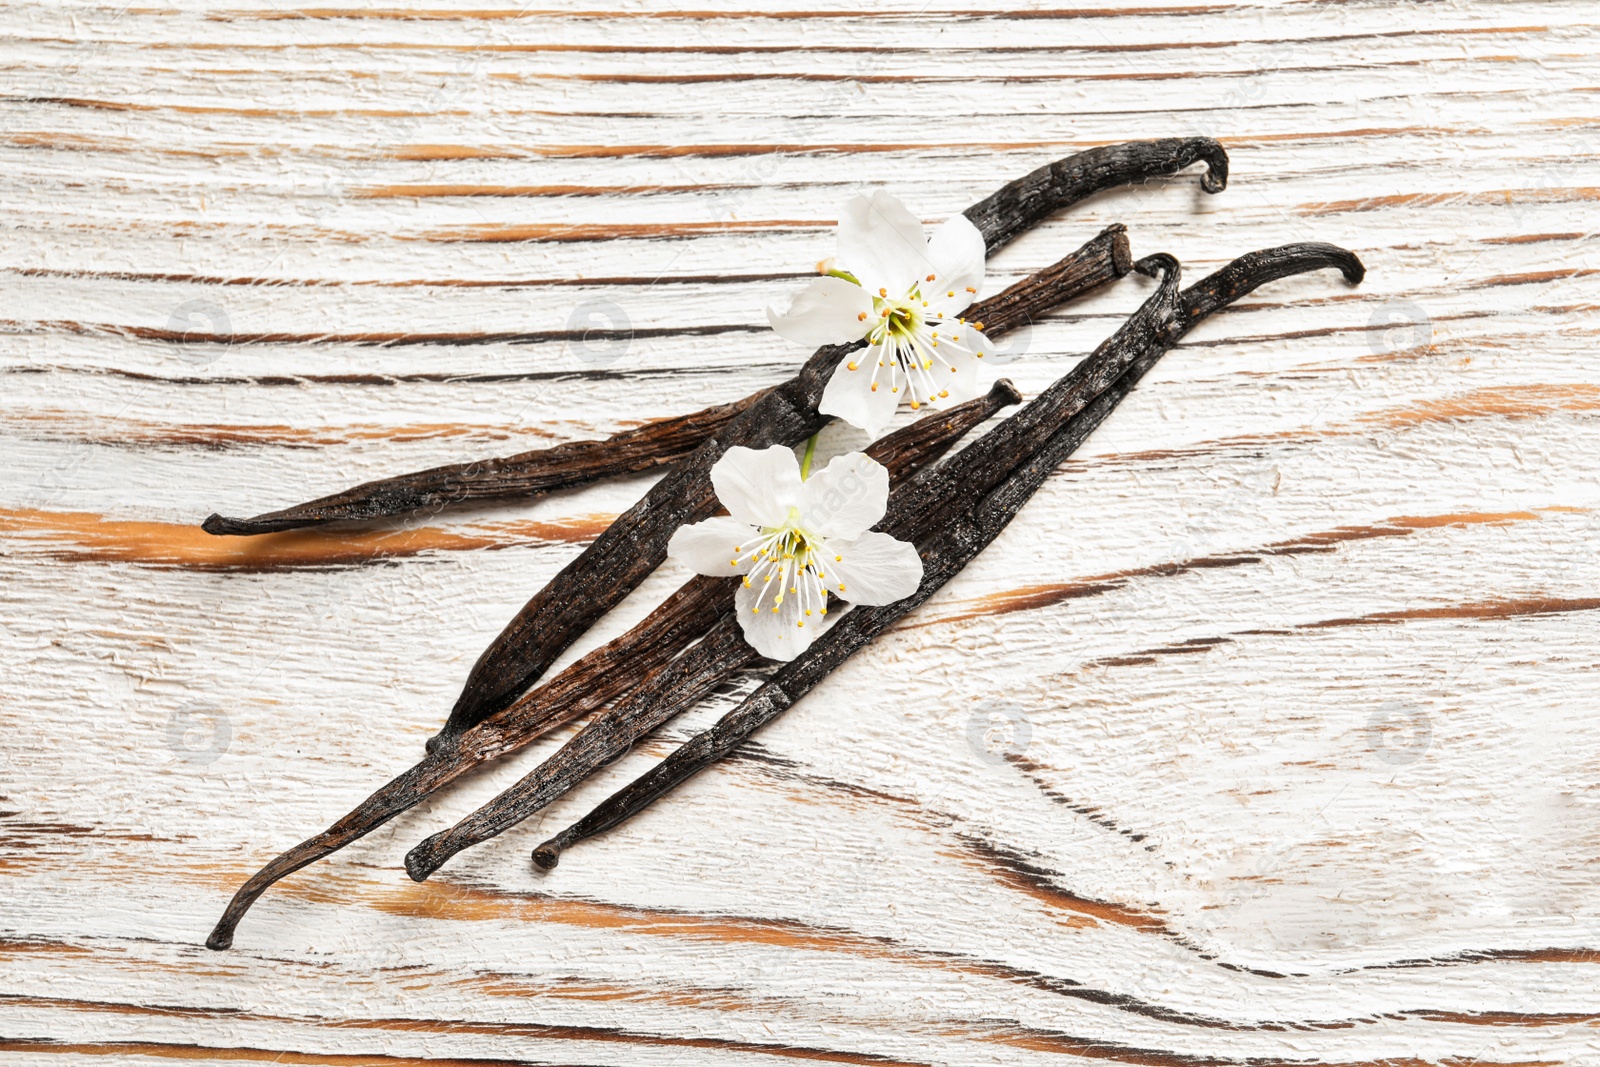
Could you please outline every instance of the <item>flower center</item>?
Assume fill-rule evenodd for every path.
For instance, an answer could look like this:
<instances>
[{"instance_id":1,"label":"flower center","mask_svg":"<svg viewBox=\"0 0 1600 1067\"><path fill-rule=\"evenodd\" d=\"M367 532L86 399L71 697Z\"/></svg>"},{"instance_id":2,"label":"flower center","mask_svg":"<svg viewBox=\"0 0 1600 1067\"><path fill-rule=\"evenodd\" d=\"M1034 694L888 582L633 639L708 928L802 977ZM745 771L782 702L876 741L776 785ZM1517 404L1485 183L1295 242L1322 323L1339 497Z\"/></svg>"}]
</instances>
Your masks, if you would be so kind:
<instances>
[{"instance_id":1,"label":"flower center","mask_svg":"<svg viewBox=\"0 0 1600 1067\"><path fill-rule=\"evenodd\" d=\"M879 317L878 325L868 334L869 343L904 342L914 337L923 325L922 303L918 288L914 285L903 298L895 299L881 296L873 298L874 311Z\"/></svg>"},{"instance_id":2,"label":"flower center","mask_svg":"<svg viewBox=\"0 0 1600 1067\"><path fill-rule=\"evenodd\" d=\"M792 506L785 522L780 526L760 528L758 539L752 543L735 547L734 566L749 559L754 562L742 581L745 587L759 589L751 611L758 614L765 609L777 613L787 597L796 597L797 626L803 627L805 618L815 614L826 616L828 592L824 584L826 577L823 563L825 548L822 538L801 526L799 509Z\"/></svg>"},{"instance_id":3,"label":"flower center","mask_svg":"<svg viewBox=\"0 0 1600 1067\"><path fill-rule=\"evenodd\" d=\"M874 364L871 369L869 389L875 393L880 387L880 372L891 393L900 394L904 386L911 410L918 410L923 402L934 402L949 397L948 383L935 370L955 371L955 365L939 352L941 330L945 324L937 315L931 316L919 282L912 285L902 297L892 299L882 287L872 299L877 321L866 337ZM860 369L860 360L848 363L850 372Z\"/></svg>"}]
</instances>

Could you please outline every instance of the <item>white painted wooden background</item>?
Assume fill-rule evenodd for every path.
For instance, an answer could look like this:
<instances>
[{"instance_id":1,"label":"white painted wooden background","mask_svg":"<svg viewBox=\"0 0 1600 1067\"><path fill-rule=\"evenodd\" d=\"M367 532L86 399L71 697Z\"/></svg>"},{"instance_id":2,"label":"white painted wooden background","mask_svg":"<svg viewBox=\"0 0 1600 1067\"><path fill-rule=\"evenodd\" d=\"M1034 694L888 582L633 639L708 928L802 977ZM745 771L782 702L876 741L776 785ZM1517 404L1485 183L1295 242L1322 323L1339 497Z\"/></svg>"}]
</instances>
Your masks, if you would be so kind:
<instances>
[{"instance_id":1,"label":"white painted wooden background","mask_svg":"<svg viewBox=\"0 0 1600 1067\"><path fill-rule=\"evenodd\" d=\"M706 0L687 15L635 4L573 11L349 0L302 10L287 0L172 0L148 7L43 0L0 4L0 397L0 1062L751 1064L783 1063L1600 1064L1600 560L1598 554L1600 14L1590 1L1405 4L1362 0L1017 10L811 1L791 12ZM226 954L200 944L238 882L417 758L478 653L524 600L647 485L640 479L378 529L224 541L197 530L207 512L252 513L388 473L579 437L737 397L786 375L803 355L764 329L762 314L829 252L836 205L863 185L886 185L934 222L1043 162L1099 143L1179 134L1218 135L1233 155L1231 188L1204 197L1194 174L1096 198L1003 250L992 289L1053 260L1113 220L1128 224L1135 253L1172 251L1195 277L1245 250L1306 238L1353 247L1371 270L1358 290L1326 272L1272 285L1193 333L960 580L758 737L751 750L539 876L526 851L720 711L702 708L546 814L412 885L401 855L527 771L559 738L495 767L265 895ZM1028 395L1065 371L1150 291L1131 278L1035 327L1013 376ZM612 635L684 578L668 567L594 635ZM615 351L571 342L586 324L638 331Z\"/></svg>"}]
</instances>

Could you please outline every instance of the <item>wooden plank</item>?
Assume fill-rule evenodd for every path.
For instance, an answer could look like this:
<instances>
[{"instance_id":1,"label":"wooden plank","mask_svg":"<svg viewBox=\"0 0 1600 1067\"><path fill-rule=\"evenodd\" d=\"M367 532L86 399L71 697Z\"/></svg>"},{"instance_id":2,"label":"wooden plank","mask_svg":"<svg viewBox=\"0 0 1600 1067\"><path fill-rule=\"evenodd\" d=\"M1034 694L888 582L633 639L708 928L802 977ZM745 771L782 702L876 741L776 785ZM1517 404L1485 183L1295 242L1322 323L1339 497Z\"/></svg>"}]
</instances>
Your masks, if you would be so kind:
<instances>
[{"instance_id":1,"label":"wooden plank","mask_svg":"<svg viewBox=\"0 0 1600 1067\"><path fill-rule=\"evenodd\" d=\"M6 2L0 140L0 448L0 878L0 1063L1070 1063L1589 1063L1600 1061L1597 678L1597 242L1600 74L1591 5L1554 0L1458 6L1327 3L899 7L520 9L467 4L307 6L180 0L157 7ZM1234 161L1229 191L1204 198L1190 176L1100 196L1008 247L991 266L995 290L1119 220L1139 253L1172 251L1193 277L1247 249L1310 238L1349 245L1370 267L1359 291L1313 276L1276 284L1195 331L967 573L724 765L541 876L526 850L721 712L729 694L675 723L572 797L414 886L401 855L514 780L562 738L489 769L266 895L225 955L199 946L229 892L265 858L328 822L417 755L482 647L524 599L648 486L644 478L367 531L219 541L193 525L211 510L250 512L400 470L571 440L738 396L783 377L803 355L765 330L763 313L829 252L836 204L862 186L887 186L933 222L1045 160L1100 143L1193 132L1222 137ZM1133 278L1034 325L1009 373L1029 395L1065 371L1149 291ZM572 652L621 631L684 577L668 566ZM580 342L594 324L632 337L596 352Z\"/></svg>"}]
</instances>

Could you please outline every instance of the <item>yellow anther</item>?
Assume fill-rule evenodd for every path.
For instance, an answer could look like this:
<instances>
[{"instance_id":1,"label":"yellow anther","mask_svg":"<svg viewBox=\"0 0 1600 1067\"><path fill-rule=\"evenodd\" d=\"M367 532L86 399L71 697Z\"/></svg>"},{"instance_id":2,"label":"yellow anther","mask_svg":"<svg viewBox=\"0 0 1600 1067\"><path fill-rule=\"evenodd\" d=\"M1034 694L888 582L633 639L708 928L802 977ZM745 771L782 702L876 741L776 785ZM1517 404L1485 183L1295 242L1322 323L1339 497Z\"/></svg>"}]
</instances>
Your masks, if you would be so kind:
<instances>
[{"instance_id":1,"label":"yellow anther","mask_svg":"<svg viewBox=\"0 0 1600 1067\"><path fill-rule=\"evenodd\" d=\"M970 286L965 288L968 293L976 293L976 288Z\"/></svg>"},{"instance_id":2,"label":"yellow anther","mask_svg":"<svg viewBox=\"0 0 1600 1067\"><path fill-rule=\"evenodd\" d=\"M738 566L738 560L736 559L730 559L730 566Z\"/></svg>"},{"instance_id":3,"label":"yellow anther","mask_svg":"<svg viewBox=\"0 0 1600 1067\"><path fill-rule=\"evenodd\" d=\"M855 371L859 369L859 365L856 361L852 361L847 364L847 369L851 371Z\"/></svg>"},{"instance_id":4,"label":"yellow anther","mask_svg":"<svg viewBox=\"0 0 1600 1067\"><path fill-rule=\"evenodd\" d=\"M870 387L870 392L876 392L878 388L878 384L875 382L873 382Z\"/></svg>"},{"instance_id":5,"label":"yellow anther","mask_svg":"<svg viewBox=\"0 0 1600 1067\"><path fill-rule=\"evenodd\" d=\"M923 364L923 369L927 369L933 367L933 361L930 359Z\"/></svg>"},{"instance_id":6,"label":"yellow anther","mask_svg":"<svg viewBox=\"0 0 1600 1067\"><path fill-rule=\"evenodd\" d=\"M973 324L974 328L981 331L984 327L983 322L978 322Z\"/></svg>"},{"instance_id":7,"label":"yellow anther","mask_svg":"<svg viewBox=\"0 0 1600 1067\"><path fill-rule=\"evenodd\" d=\"M797 627L802 628L804 624L803 620L799 620L798 622L797 620Z\"/></svg>"},{"instance_id":8,"label":"yellow anther","mask_svg":"<svg viewBox=\"0 0 1600 1067\"><path fill-rule=\"evenodd\" d=\"M920 409L920 405L915 399L911 399L909 403L911 410L916 411Z\"/></svg>"},{"instance_id":9,"label":"yellow anther","mask_svg":"<svg viewBox=\"0 0 1600 1067\"><path fill-rule=\"evenodd\" d=\"M974 355L979 359L984 358L984 352L978 352Z\"/></svg>"},{"instance_id":10,"label":"yellow anther","mask_svg":"<svg viewBox=\"0 0 1600 1067\"><path fill-rule=\"evenodd\" d=\"M842 561L842 554L836 554L835 558L835 562Z\"/></svg>"},{"instance_id":11,"label":"yellow anther","mask_svg":"<svg viewBox=\"0 0 1600 1067\"><path fill-rule=\"evenodd\" d=\"M886 288L880 287L879 294L880 292L880 297L887 297L887 292Z\"/></svg>"},{"instance_id":12,"label":"yellow anther","mask_svg":"<svg viewBox=\"0 0 1600 1067\"><path fill-rule=\"evenodd\" d=\"M949 394L948 390L941 390L938 397L944 398L948 398Z\"/></svg>"},{"instance_id":13,"label":"yellow anther","mask_svg":"<svg viewBox=\"0 0 1600 1067\"><path fill-rule=\"evenodd\" d=\"M864 321L867 317L867 312L862 312L858 314L858 321Z\"/></svg>"},{"instance_id":14,"label":"yellow anther","mask_svg":"<svg viewBox=\"0 0 1600 1067\"><path fill-rule=\"evenodd\" d=\"M898 386L891 386L891 393L898 393Z\"/></svg>"},{"instance_id":15,"label":"yellow anther","mask_svg":"<svg viewBox=\"0 0 1600 1067\"><path fill-rule=\"evenodd\" d=\"M935 280L936 276L935 274L928 274L925 280L930 282Z\"/></svg>"},{"instance_id":16,"label":"yellow anther","mask_svg":"<svg viewBox=\"0 0 1600 1067\"><path fill-rule=\"evenodd\" d=\"M842 582L838 587L838 591L842 594L847 590L845 586Z\"/></svg>"},{"instance_id":17,"label":"yellow anther","mask_svg":"<svg viewBox=\"0 0 1600 1067\"><path fill-rule=\"evenodd\" d=\"M954 298L955 294L953 290L947 291L947 297Z\"/></svg>"}]
</instances>

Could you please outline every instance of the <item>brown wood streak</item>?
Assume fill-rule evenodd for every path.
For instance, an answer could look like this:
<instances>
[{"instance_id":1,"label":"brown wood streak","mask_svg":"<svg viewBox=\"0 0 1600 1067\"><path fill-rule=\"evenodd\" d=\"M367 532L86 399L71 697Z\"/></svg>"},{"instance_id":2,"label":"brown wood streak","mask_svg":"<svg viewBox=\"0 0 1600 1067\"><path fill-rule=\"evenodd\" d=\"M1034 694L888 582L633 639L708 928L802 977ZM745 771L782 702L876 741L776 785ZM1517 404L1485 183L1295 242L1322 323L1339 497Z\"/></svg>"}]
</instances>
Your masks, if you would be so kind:
<instances>
[{"instance_id":1,"label":"brown wood streak","mask_svg":"<svg viewBox=\"0 0 1600 1067\"><path fill-rule=\"evenodd\" d=\"M41 329L83 335L107 335L166 343L226 345L305 344L349 344L365 346L527 344L574 340L605 335L600 331L545 330L541 331L463 331L417 332L413 331L307 332L240 332L216 333L103 323L84 323L68 320L0 320L0 330L33 332ZM725 324L704 326L645 327L629 330L626 335L633 339L708 336L736 333L763 333L770 328L753 324Z\"/></svg>"},{"instance_id":2,"label":"brown wood streak","mask_svg":"<svg viewBox=\"0 0 1600 1067\"><path fill-rule=\"evenodd\" d=\"M375 288L411 288L420 287L463 288L598 287L638 285L727 284L808 279L814 275L814 271L796 271L742 274L609 276L485 279L446 278L442 279L332 279L310 278L234 277L165 272L108 271L88 269L30 268L0 268L4 271L28 277L92 278L99 280L181 283L212 286Z\"/></svg>"},{"instance_id":3,"label":"brown wood streak","mask_svg":"<svg viewBox=\"0 0 1600 1067\"><path fill-rule=\"evenodd\" d=\"M340 1030L489 1036L651 1047L670 1047L737 1052L801 1061L858 1064L868 1067L927 1067L926 1062L816 1047L651 1033L612 1027L398 1017L332 1019L282 1015L234 1009L159 1005L12 994L3 994L0 1003L103 1014L294 1024L310 1023ZM1205 1058L1164 1050L1116 1045L1041 1028L986 1020L984 1025L945 1025L947 1036L1029 1049L1069 1052L1079 1056L1158 1067L1195 1064L1322 1067L1329 1061L1262 1059ZM0 1050L74 1052L101 1055L147 1050L144 1054L167 1058L218 1058L256 1061L277 1051L247 1047L135 1042L55 1043L0 1038ZM1416 1018L1483 1026L1529 1028L1580 1024L1600 1017L1589 1013L1449 1012L1419 1009L1394 1014L1401 1019ZM516 1062L474 1058L417 1060L380 1054L303 1054L285 1051L277 1062L295 1063L364 1064L459 1063L477 1065ZM1323 1023L1268 1024L1261 1029L1348 1029L1368 1020ZM1401 1061L1383 1060L1372 1067L1389 1067ZM632 999L633 990L612 993ZM328 1057L299 1060L299 1055Z\"/></svg>"},{"instance_id":4,"label":"brown wood streak","mask_svg":"<svg viewBox=\"0 0 1600 1067\"><path fill-rule=\"evenodd\" d=\"M1600 269L1586 268L1567 268L1569 269L1526 272L1492 276L1483 280L1467 284L1464 288L1475 289L1532 284L1543 284L1555 281L1592 277L1600 273Z\"/></svg>"},{"instance_id":5,"label":"brown wood streak","mask_svg":"<svg viewBox=\"0 0 1600 1067\"><path fill-rule=\"evenodd\" d=\"M486 921L565 924L587 929L620 929L636 934L733 944L757 944L816 952L842 953L904 965L991 979L1073 999L1107 1006L1130 1014L1184 1026L1223 1030L1280 1030L1289 1025L1314 1029L1343 1028L1351 1023L1242 1023L1176 1010L1142 998L1085 985L1077 981L988 959L920 948L886 937L869 935L848 929L821 927L796 920L707 914L629 906L533 892L513 892L450 882L437 878L400 889L369 890L365 905L388 914L453 921ZM1138 925L1137 913L1106 904L1103 916L1119 915L1140 932L1157 932ZM1054 898L1058 905L1096 907L1099 903L1062 894Z\"/></svg>"},{"instance_id":6,"label":"brown wood streak","mask_svg":"<svg viewBox=\"0 0 1600 1067\"><path fill-rule=\"evenodd\" d=\"M287 448L315 448L373 441L404 443L464 438L484 442L503 442L524 437L556 438L553 432L522 426L456 423L406 424L389 426L368 423L318 429L282 424L219 424L163 422L123 419L98 429L85 425L81 413L56 410L33 411L9 416L17 425L30 429L36 438L103 444L129 448L178 446L221 450L239 446L279 446Z\"/></svg>"},{"instance_id":7,"label":"brown wood streak","mask_svg":"<svg viewBox=\"0 0 1600 1067\"><path fill-rule=\"evenodd\" d=\"M476 551L542 543L585 543L599 535L616 517L606 514L574 516L553 521L517 520L484 524L462 532L427 526L393 530L331 531L308 529L258 535L254 538L218 538L191 524L117 519L89 513L0 508L0 535L40 544L40 551L62 561L134 564L202 570L256 572L305 567L347 566L434 552Z\"/></svg>"},{"instance_id":8,"label":"brown wood streak","mask_svg":"<svg viewBox=\"0 0 1600 1067\"><path fill-rule=\"evenodd\" d=\"M1235 1065L1254 1067L1440 1067L1440 1061L1410 1057L1386 1057L1380 1060L1337 1060L1251 1056L1244 1059L1170 1052L1109 1044L1092 1038L1059 1032L1041 1034L1019 1032L1009 1036L993 1036L986 1039L1009 1047L1154 1067L1231 1067ZM1475 1057L1469 1062L1476 1067L1557 1067L1557 1061L1504 1061ZM1453 1064L1461 1061L1443 1061Z\"/></svg>"},{"instance_id":9,"label":"brown wood streak","mask_svg":"<svg viewBox=\"0 0 1600 1067\"><path fill-rule=\"evenodd\" d=\"M1178 654L1202 654L1217 646L1231 643L1242 637L1271 634L1280 636L1334 628L1386 625L1417 621L1450 620L1491 620L1586 612L1600 610L1600 597L1566 598L1547 596L1504 598L1427 607L1378 611L1358 616L1319 620L1276 629L1247 629L1235 631L1225 636L1194 638L1173 644L1082 662L1078 669L1137 666L1145 666L1156 662L1158 656Z\"/></svg>"},{"instance_id":10,"label":"brown wood streak","mask_svg":"<svg viewBox=\"0 0 1600 1067\"><path fill-rule=\"evenodd\" d=\"M1351 969L1364 970L1405 969L1423 967L1444 967L1504 962L1546 964L1600 964L1600 949L1573 947L1547 947L1534 949L1492 949L1468 950L1441 956L1403 959Z\"/></svg>"},{"instance_id":11,"label":"brown wood streak","mask_svg":"<svg viewBox=\"0 0 1600 1067\"><path fill-rule=\"evenodd\" d=\"M1371 539L1408 536L1418 531L1445 527L1462 528L1479 525L1508 525L1514 522L1539 520L1539 516L1531 511L1499 513L1468 513L1433 516L1396 516L1372 525L1339 527L1329 531L1316 532L1254 548L1123 570L1059 583L1040 583L1006 590L953 605L954 612L906 624L907 629L954 623L978 618L1046 608L1065 601L1100 595L1120 589L1134 579L1174 577L1194 571L1260 564L1266 557L1335 551L1340 544Z\"/></svg>"},{"instance_id":12,"label":"brown wood streak","mask_svg":"<svg viewBox=\"0 0 1600 1067\"><path fill-rule=\"evenodd\" d=\"M916 948L887 938L789 920L650 909L534 893L511 893L436 880L396 891L387 886L377 888L366 882L351 883L339 894L316 893L309 887L286 887L292 893L334 904L348 904L365 896L363 904L391 914L450 921L510 921L565 924L587 929L623 929L632 933L734 944L758 944L822 952L838 952L1003 981L1183 1026L1239 1031L1342 1029L1373 1022L1369 1019L1321 1021L1282 1020L1248 1024L1173 1010L1152 1002L994 961ZM1545 962L1600 962L1600 951L1554 949L1481 953L1465 960L1405 961L1374 966L1381 968L1486 961L1489 957ZM1049 890L1054 903L1069 910L1091 909L1110 923L1171 936L1156 919L1123 908ZM972 853L983 864L998 858L1027 879L1039 878L1038 869L989 845ZM434 1025L427 1020L352 1020L341 1024L361 1028L392 1028L397 1022L414 1029ZM1544 1025L1542 1017L1487 1019L1481 1024L1516 1027ZM141 1005L129 1008L139 1012L207 1013L207 1009L165 1009ZM232 1018L292 1020L224 1009L217 1013ZM473 1032L510 1032L489 1024L468 1024L464 1020L442 1025L477 1027ZM1216 964L1272 978L1286 977L1278 973Z\"/></svg>"},{"instance_id":13,"label":"brown wood streak","mask_svg":"<svg viewBox=\"0 0 1600 1067\"><path fill-rule=\"evenodd\" d=\"M1548 596L1509 597L1431 607L1378 611L1359 616L1323 620L1298 625L1296 629L1303 630L1383 624L1422 620L1451 619L1474 619L1485 620L1594 611L1600 608L1600 597L1567 598Z\"/></svg>"},{"instance_id":14,"label":"brown wood streak","mask_svg":"<svg viewBox=\"0 0 1600 1067\"><path fill-rule=\"evenodd\" d=\"M421 1057L380 1054L312 1053L244 1046L207 1046L198 1044L151 1041L120 1041L74 1042L0 1037L0 1052L109 1057L122 1058L132 1056L181 1060L229 1060L291 1065L317 1065L321 1067L525 1067L530 1061L489 1058Z\"/></svg>"},{"instance_id":15,"label":"brown wood streak","mask_svg":"<svg viewBox=\"0 0 1600 1067\"><path fill-rule=\"evenodd\" d=\"M1446 399L1384 409L1359 416L1357 422L1398 430L1418 425L1486 418L1518 419L1544 417L1559 413L1582 413L1600 410L1600 386L1583 383L1561 384L1525 383L1480 388ZM1073 461L1073 466L1085 467L1094 464L1135 464L1214 455L1231 449L1258 448L1264 445L1309 441L1371 433L1366 427L1334 427L1324 430L1290 430L1217 439L1179 448L1153 449L1113 454L1084 461Z\"/></svg>"},{"instance_id":16,"label":"brown wood streak","mask_svg":"<svg viewBox=\"0 0 1600 1067\"><path fill-rule=\"evenodd\" d=\"M1005 886L1030 897L1052 909L1144 932L1174 936L1174 931L1158 916L1120 904L1083 897L1060 888L1052 879L1060 873L1039 867L1018 854L991 842L964 837L965 854L957 857L978 867Z\"/></svg>"},{"instance_id":17,"label":"brown wood streak","mask_svg":"<svg viewBox=\"0 0 1600 1067\"><path fill-rule=\"evenodd\" d=\"M1233 11L1237 5L1214 5L1139 7L987 11L979 9L932 9L909 12L854 9L838 10L734 10L694 9L663 11L534 9L530 8L449 10L399 9L308 8L289 10L211 13L207 21L260 20L264 21L332 19L406 21L514 20L536 18L559 18L565 20L672 20L701 21L724 20L831 20L870 21L904 19L972 18L988 21L996 19L1074 19L1143 16L1176 16L1187 17Z\"/></svg>"},{"instance_id":18,"label":"brown wood streak","mask_svg":"<svg viewBox=\"0 0 1600 1067\"><path fill-rule=\"evenodd\" d=\"M0 993L0 1003L92 1013L292 1024L310 1023L336 1030L460 1035L467 1034L644 1047L687 1048L746 1053L800 1061L857 1064L867 1067L931 1067L923 1062L816 1047L759 1043L728 1038L690 1037L612 1027L397 1017L331 1019L317 1016L292 1016L231 1009L154 1005ZM257 1048L168 1044L160 1042L98 1042L88 1046L72 1043L38 1042L45 1048L25 1051L81 1052L85 1048L107 1047L116 1053L141 1046L172 1050L168 1058L207 1058L257 1060L272 1056L270 1062L348 1064L499 1064L548 1063L542 1056L538 1061L465 1058L451 1059L398 1057L382 1054L308 1054ZM0 1052L7 1051L9 1039L0 1037ZM162 1056L160 1051L143 1054Z\"/></svg>"},{"instance_id":19,"label":"brown wood streak","mask_svg":"<svg viewBox=\"0 0 1600 1067\"><path fill-rule=\"evenodd\" d=\"M1324 215L1374 211L1390 208L1423 208L1446 204L1463 204L1479 206L1499 206L1518 203L1540 204L1583 203L1600 200L1600 187L1508 189L1473 193L1459 192L1397 194L1367 198L1303 204L1296 210L1302 215Z\"/></svg>"},{"instance_id":20,"label":"brown wood streak","mask_svg":"<svg viewBox=\"0 0 1600 1067\"><path fill-rule=\"evenodd\" d=\"M75 134L28 131L0 136L0 142L23 147L213 158L292 155L314 155L349 160L411 160L430 161L476 159L573 158L722 158L779 154L800 156L984 150L1006 152L1078 150L1115 144L1116 140L1096 139L1061 141L792 144L608 145L529 146L493 149L461 145L413 145L402 150L410 155L391 150L379 155L358 155L322 146L314 151L263 145L201 149L177 149L127 141L119 145L107 139ZM1227 147L1388 137L1404 134L1421 136L1462 135L1470 131L1455 128L1403 126L1243 136L1218 139ZM1378 199L1308 204L1297 210L1307 214L1330 214L1371 210ZM667 81L677 76L640 76L605 80ZM744 74L704 80L748 80ZM185 229L206 229L191 225Z\"/></svg>"},{"instance_id":21,"label":"brown wood streak","mask_svg":"<svg viewBox=\"0 0 1600 1067\"><path fill-rule=\"evenodd\" d=\"M183 1060L214 1059L332 1067L523 1067L533 1062L554 1067L549 1060L509 1060L500 1058L422 1057L382 1054L340 1053L308 1053L239 1046L208 1046L151 1041L97 1042L61 1042L0 1038L0 1051L97 1056L141 1056ZM1012 1034L989 1036L985 1039L1009 1046L1154 1067L1370 1067L1435 1067L1428 1060L1387 1058L1380 1061L1338 1061L1252 1057L1245 1059L1194 1056L1108 1044L1092 1039L1015 1027ZM811 1056L802 1048L793 1056L785 1046L749 1046L730 1041L731 1049L804 1059L897 1067L931 1067L930 1061L910 1061L864 1054L821 1051ZM1516 1063L1478 1058L1472 1061L1476 1067L1538 1067L1555 1061L1520 1061ZM716 1039L668 1039L653 1043L694 1047L724 1047L694 1043ZM969 1036L961 1031L953 1031L953 1036Z\"/></svg>"},{"instance_id":22,"label":"brown wood streak","mask_svg":"<svg viewBox=\"0 0 1600 1067\"><path fill-rule=\"evenodd\" d=\"M965 45L954 48L905 47L901 52L947 56L964 52L987 54L1049 54L1070 53L1115 54L1234 49L1249 45L1306 45L1400 39L1477 37L1550 33L1549 25L1531 24L1507 26L1477 26L1379 31L1294 37L1272 37L1152 42L1145 44L1124 44L1077 42L1070 45ZM544 53L728 55L836 54L847 55L882 53L880 45L667 45L512 43L449 44L413 42L333 41L313 45L319 51L376 51L473 52L515 54ZM306 44L247 43L189 40L141 42L139 48L149 51L219 51L275 53L305 50ZM36 37L21 39L27 43L78 43L64 38Z\"/></svg>"}]
</instances>

